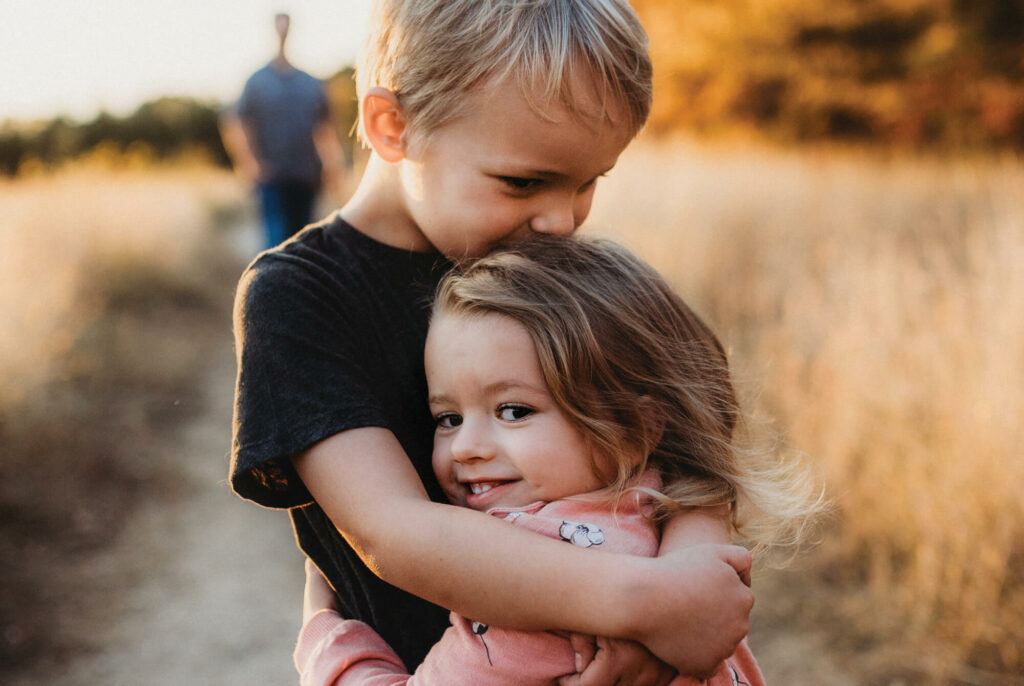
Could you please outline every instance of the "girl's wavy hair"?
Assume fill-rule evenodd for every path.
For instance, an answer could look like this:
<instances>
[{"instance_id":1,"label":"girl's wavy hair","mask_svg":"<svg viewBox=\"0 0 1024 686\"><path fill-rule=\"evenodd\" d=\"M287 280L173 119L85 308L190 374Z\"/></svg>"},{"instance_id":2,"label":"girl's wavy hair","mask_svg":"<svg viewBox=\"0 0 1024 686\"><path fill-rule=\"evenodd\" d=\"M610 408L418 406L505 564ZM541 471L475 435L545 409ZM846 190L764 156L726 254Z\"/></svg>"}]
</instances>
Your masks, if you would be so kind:
<instances>
[{"instance_id":1,"label":"girl's wavy hair","mask_svg":"<svg viewBox=\"0 0 1024 686\"><path fill-rule=\"evenodd\" d=\"M485 83L510 77L533 106L558 102L576 117L592 114L580 111L578 93L573 89L592 87L602 107L601 116L608 118L609 104L619 105L627 120L614 122L635 134L647 120L652 100L652 70L646 33L627 0L377 0L369 38L356 70L360 102L370 87L381 86L394 92L400 101L409 131L425 136L464 113L469 94Z\"/></svg>"},{"instance_id":2,"label":"girl's wavy hair","mask_svg":"<svg viewBox=\"0 0 1024 686\"><path fill-rule=\"evenodd\" d=\"M525 327L533 341L545 381L554 400L589 441L595 471L619 494L639 472L652 467L662 476L662 491L654 492L656 520L692 507L729 506L734 528L756 545L799 542L812 515L822 507L822 495L806 465L774 459L768 452L737 448L733 438L743 418L723 347L708 325L684 302L659 273L622 246L607 239L541 236L499 247L488 256L458 268L441 282L435 299L434 316L494 313L510 317ZM741 522L737 505L744 500L759 514L755 521Z\"/></svg>"}]
</instances>

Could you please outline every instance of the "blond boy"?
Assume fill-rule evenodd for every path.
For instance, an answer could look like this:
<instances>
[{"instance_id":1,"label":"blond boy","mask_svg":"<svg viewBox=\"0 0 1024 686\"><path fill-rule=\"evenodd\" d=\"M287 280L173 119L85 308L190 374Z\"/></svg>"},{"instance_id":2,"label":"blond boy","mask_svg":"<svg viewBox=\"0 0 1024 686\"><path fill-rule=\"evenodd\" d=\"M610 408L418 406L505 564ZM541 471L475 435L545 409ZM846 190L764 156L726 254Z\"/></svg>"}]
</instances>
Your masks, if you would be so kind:
<instances>
[{"instance_id":1,"label":"blond boy","mask_svg":"<svg viewBox=\"0 0 1024 686\"><path fill-rule=\"evenodd\" d=\"M239 284L235 322L239 362L231 477L236 493L266 506L289 508L299 544L334 587L341 615L370 623L409 665L417 664L447 626L447 608L489 624L527 630L558 629L637 640L683 673L704 674L730 653L746 632L752 597L744 584L750 558L743 549L725 545L678 547L692 525L667 527L659 559L594 555L446 504L431 471L432 420L427 406L422 357L430 294L451 261L482 254L499 241L574 232L587 216L598 177L609 171L647 117L652 89L644 31L625 0L385 0L379 4L364 63L358 71L362 136L373 152L357 190L342 210L252 263ZM709 516L704 525L720 540L726 529Z\"/></svg>"}]
</instances>

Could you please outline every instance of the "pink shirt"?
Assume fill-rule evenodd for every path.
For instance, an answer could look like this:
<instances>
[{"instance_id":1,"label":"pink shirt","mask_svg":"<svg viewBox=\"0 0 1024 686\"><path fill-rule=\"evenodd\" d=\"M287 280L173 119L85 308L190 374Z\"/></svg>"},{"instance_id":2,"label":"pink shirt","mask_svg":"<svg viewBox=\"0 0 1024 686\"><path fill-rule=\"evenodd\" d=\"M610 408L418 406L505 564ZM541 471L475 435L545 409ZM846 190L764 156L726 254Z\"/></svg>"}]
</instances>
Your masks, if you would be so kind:
<instances>
[{"instance_id":1,"label":"pink shirt","mask_svg":"<svg viewBox=\"0 0 1024 686\"><path fill-rule=\"evenodd\" d=\"M382 638L365 623L344 619L334 611L324 610L311 617L301 631L294 655L302 686L370 685L449 686L523 686L552 684L557 678L575 673L575 655L565 632L525 632L489 627L451 612L451 625L412 675ZM615 511L606 499L593 501L569 499L548 503L538 502L522 508L494 508L488 514L550 537L585 547L642 556L656 555L660 538L655 527L642 515L638 494L626 494ZM680 676L672 682L672 686L704 683L713 686L763 686L763 679L745 640L733 656L721 664L713 677L705 682Z\"/></svg>"}]
</instances>

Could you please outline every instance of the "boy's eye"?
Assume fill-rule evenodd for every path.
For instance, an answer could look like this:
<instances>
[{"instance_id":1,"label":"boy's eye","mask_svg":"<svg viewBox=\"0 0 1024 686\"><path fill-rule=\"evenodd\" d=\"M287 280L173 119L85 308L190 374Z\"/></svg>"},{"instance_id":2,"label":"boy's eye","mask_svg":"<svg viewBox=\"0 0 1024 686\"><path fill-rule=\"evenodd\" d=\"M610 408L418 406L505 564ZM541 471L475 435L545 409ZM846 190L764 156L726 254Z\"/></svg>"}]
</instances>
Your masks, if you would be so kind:
<instances>
[{"instance_id":1,"label":"boy's eye","mask_svg":"<svg viewBox=\"0 0 1024 686\"><path fill-rule=\"evenodd\" d=\"M527 417L535 411L530 408L522 405L513 405L504 405L498 408L498 415L501 420L506 421L519 421Z\"/></svg>"},{"instance_id":2,"label":"boy's eye","mask_svg":"<svg viewBox=\"0 0 1024 686\"><path fill-rule=\"evenodd\" d=\"M603 173L593 178L584 184L581 188L581 190L587 190L595 186L598 180L607 176L607 173Z\"/></svg>"},{"instance_id":3,"label":"boy's eye","mask_svg":"<svg viewBox=\"0 0 1024 686\"><path fill-rule=\"evenodd\" d=\"M436 425L440 428L454 428L460 426L463 420L460 415L453 413L443 413L435 418Z\"/></svg>"},{"instance_id":4,"label":"boy's eye","mask_svg":"<svg viewBox=\"0 0 1024 686\"><path fill-rule=\"evenodd\" d=\"M505 176L499 176L498 179L511 189L518 191L530 190L542 182L540 179Z\"/></svg>"}]
</instances>

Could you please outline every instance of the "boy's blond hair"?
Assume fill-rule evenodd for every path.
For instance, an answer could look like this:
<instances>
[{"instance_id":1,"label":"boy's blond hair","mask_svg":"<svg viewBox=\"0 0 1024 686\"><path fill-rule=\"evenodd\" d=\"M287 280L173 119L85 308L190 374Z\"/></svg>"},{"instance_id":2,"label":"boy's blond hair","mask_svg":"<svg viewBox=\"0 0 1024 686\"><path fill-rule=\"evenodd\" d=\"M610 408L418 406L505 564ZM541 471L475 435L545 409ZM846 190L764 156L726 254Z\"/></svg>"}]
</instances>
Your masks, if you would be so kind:
<instances>
[{"instance_id":1,"label":"boy's blond hair","mask_svg":"<svg viewBox=\"0 0 1024 686\"><path fill-rule=\"evenodd\" d=\"M377 0L369 41L356 72L360 102L370 87L381 86L395 93L402 107L409 133L424 137L463 113L469 92L487 83L507 77L520 87L532 106L560 103L575 117L590 113L581 112L579 88L591 87L606 118L612 105L626 120L613 122L636 135L646 121L652 102L652 74L647 35L627 0Z\"/></svg>"}]
</instances>

